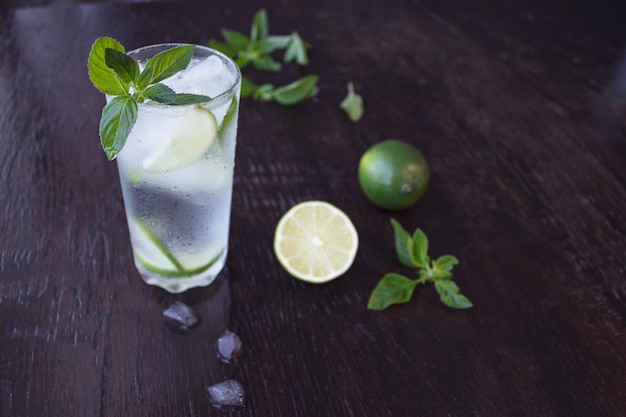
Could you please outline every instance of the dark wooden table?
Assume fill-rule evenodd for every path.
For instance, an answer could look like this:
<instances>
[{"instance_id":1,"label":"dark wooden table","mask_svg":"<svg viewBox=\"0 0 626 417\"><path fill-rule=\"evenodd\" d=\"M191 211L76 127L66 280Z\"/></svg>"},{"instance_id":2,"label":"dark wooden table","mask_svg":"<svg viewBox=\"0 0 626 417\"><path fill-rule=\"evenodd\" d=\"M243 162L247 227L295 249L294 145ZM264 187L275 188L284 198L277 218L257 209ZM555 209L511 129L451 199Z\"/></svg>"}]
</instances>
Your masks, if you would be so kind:
<instances>
[{"instance_id":1,"label":"dark wooden table","mask_svg":"<svg viewBox=\"0 0 626 417\"><path fill-rule=\"evenodd\" d=\"M624 8L607 2L508 2L323 0L319 2L267 1L271 33L286 34L295 29L313 46L309 68L290 67L270 79L279 84L313 72L321 77L317 99L290 108L244 100L241 106L230 250L226 271L215 285L175 296L143 284L133 265L116 166L101 151L96 129L104 99L87 80L86 57L96 36L113 36L129 48L169 41L205 43L224 27L247 32L258 3L191 2L84 5L0 11L0 417L49 416L376 416L626 416L626 29ZM310 285L288 277L271 250L276 221L292 204L309 199L328 200L348 213L360 233L360 249L353 267L343 277L324 285ZM409 303L376 313L365 308L374 285L386 272L412 273L396 260L389 221L393 216L409 229L420 227L430 236L432 254L452 253L460 259L454 278L475 307L456 311L442 305L432 286L421 288ZM431 165L432 181L425 197L413 208L396 214L377 209L362 196L355 173L360 156L369 146L388 137L406 140L421 149ZM233 378L245 387L246 407L236 411L217 410L210 404L204 387ZM161 312L176 299L192 305L202 317L201 325L184 333L167 326ZM242 356L228 365L218 359L215 339L228 327L243 340ZM350 80L365 99L365 117L353 125L338 108Z\"/></svg>"}]
</instances>

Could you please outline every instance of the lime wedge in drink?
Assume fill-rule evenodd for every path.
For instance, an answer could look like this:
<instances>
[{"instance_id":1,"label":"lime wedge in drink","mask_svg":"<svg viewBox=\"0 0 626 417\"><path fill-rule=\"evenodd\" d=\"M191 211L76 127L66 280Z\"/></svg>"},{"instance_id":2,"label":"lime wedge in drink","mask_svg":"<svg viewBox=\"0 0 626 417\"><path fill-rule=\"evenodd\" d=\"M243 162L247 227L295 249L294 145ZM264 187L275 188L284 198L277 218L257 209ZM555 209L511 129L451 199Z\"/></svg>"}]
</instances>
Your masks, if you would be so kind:
<instances>
[{"instance_id":1,"label":"lime wedge in drink","mask_svg":"<svg viewBox=\"0 0 626 417\"><path fill-rule=\"evenodd\" d=\"M168 172L183 167L199 159L209 150L216 140L218 127L215 116L208 110L198 105L188 107L178 120L178 126L163 146L144 160L143 167L146 171L157 172Z\"/></svg>"},{"instance_id":2,"label":"lime wedge in drink","mask_svg":"<svg viewBox=\"0 0 626 417\"><path fill-rule=\"evenodd\" d=\"M176 278L193 276L201 273L210 268L223 254L223 249L212 259L202 265L192 268L186 268L155 235L147 226L135 218L131 224L132 229L131 233L135 240L133 243L133 251L136 258L141 264L144 267L150 271L162 276Z\"/></svg>"}]
</instances>

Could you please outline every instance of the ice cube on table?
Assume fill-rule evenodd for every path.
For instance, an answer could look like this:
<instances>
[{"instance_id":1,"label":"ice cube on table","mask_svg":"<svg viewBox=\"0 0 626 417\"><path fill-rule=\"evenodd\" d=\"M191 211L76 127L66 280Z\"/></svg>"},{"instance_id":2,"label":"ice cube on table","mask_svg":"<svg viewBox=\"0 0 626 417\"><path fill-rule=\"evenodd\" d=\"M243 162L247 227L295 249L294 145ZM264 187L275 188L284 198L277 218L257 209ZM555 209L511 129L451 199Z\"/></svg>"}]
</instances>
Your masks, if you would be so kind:
<instances>
[{"instance_id":1,"label":"ice cube on table","mask_svg":"<svg viewBox=\"0 0 626 417\"><path fill-rule=\"evenodd\" d=\"M177 324L181 329L185 330L194 326L199 323L199 317L197 313L192 308L185 304L178 301L173 303L170 307L163 311L163 315Z\"/></svg>"},{"instance_id":2,"label":"ice cube on table","mask_svg":"<svg viewBox=\"0 0 626 417\"><path fill-rule=\"evenodd\" d=\"M231 410L243 407L245 404L245 392L243 386L237 380L224 380L226 381L207 387L207 392L210 401L213 406L219 409L227 410Z\"/></svg>"},{"instance_id":3,"label":"ice cube on table","mask_svg":"<svg viewBox=\"0 0 626 417\"><path fill-rule=\"evenodd\" d=\"M229 362L235 359L239 356L242 347L242 343L238 335L227 329L217 340L219 357L225 362Z\"/></svg>"}]
</instances>

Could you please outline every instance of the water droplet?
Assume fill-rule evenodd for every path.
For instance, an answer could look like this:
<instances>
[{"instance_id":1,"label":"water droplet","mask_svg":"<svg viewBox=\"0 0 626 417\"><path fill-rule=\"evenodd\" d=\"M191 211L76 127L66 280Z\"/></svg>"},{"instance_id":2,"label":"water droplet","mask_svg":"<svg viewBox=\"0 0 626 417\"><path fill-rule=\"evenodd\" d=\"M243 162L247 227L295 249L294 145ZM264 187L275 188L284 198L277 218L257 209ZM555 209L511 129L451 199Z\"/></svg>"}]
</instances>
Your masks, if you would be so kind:
<instances>
[{"instance_id":1,"label":"water droplet","mask_svg":"<svg viewBox=\"0 0 626 417\"><path fill-rule=\"evenodd\" d=\"M245 392L243 386L237 380L227 380L217 384L207 387L207 394L212 405L216 408L226 410L232 410L242 408L245 404Z\"/></svg>"},{"instance_id":2,"label":"water droplet","mask_svg":"<svg viewBox=\"0 0 626 417\"><path fill-rule=\"evenodd\" d=\"M217 340L218 349L218 353L221 360L228 363L232 360L236 359L239 355L241 351L242 346L242 342L237 334L230 331L231 330L226 330Z\"/></svg>"},{"instance_id":3,"label":"water droplet","mask_svg":"<svg viewBox=\"0 0 626 417\"><path fill-rule=\"evenodd\" d=\"M173 303L170 307L163 311L163 315L169 319L173 322L178 325L179 328L185 330L198 324L199 322L199 317L197 313L192 308L181 302L177 301L178 302Z\"/></svg>"}]
</instances>

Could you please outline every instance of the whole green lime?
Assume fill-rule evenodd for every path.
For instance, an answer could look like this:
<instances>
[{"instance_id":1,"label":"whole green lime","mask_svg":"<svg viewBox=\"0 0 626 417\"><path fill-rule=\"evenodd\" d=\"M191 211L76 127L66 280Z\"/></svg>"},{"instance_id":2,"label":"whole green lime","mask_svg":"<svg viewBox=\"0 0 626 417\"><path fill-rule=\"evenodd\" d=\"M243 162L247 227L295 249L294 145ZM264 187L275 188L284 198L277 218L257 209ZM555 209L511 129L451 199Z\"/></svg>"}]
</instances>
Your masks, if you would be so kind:
<instances>
[{"instance_id":1,"label":"whole green lime","mask_svg":"<svg viewBox=\"0 0 626 417\"><path fill-rule=\"evenodd\" d=\"M358 172L359 183L364 193L371 202L377 206L384 209L394 211L406 209L414 204L422 197L426 190L430 179L430 172L427 162L419 150L409 143L397 140L386 140L376 144L367 150L362 156L359 163Z\"/></svg>"}]
</instances>

